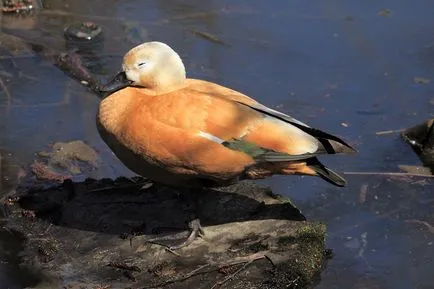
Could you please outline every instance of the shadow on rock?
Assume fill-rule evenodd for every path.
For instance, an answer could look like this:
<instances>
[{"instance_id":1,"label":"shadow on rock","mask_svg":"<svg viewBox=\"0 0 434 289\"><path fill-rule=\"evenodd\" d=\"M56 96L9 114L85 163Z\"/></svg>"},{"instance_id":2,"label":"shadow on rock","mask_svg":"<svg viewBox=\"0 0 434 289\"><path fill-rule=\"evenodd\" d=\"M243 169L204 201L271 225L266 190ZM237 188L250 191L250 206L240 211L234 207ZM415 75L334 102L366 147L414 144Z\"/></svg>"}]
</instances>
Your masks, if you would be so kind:
<instances>
[{"instance_id":1,"label":"shadow on rock","mask_svg":"<svg viewBox=\"0 0 434 289\"><path fill-rule=\"evenodd\" d=\"M143 182L136 179L137 182L124 178L120 178L114 181L108 179L98 181L89 179L82 183L74 183L68 180L59 186L41 190L30 191L21 197L19 203L22 208L33 211L36 217L41 218L55 225L82 230L121 235L131 234L136 235L146 235L177 232L187 230L186 224L190 220L191 204L185 200L196 198L198 206L197 211L203 227L241 221L268 219L283 219L299 221L305 220L304 216L288 201L282 203L279 196L273 194L269 191L248 183L244 183L222 189L208 189L196 194L189 191L175 189L157 184L145 190L140 190Z\"/></svg>"}]
</instances>

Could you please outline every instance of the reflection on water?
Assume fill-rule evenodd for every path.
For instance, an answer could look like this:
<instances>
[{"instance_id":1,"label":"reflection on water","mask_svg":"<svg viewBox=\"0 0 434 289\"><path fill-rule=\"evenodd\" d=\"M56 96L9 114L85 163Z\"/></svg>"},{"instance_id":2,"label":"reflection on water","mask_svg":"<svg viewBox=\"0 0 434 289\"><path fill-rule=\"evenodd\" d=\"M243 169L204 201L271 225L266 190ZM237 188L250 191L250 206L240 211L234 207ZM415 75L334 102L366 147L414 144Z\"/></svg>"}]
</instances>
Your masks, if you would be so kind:
<instances>
[{"instance_id":1,"label":"reflection on water","mask_svg":"<svg viewBox=\"0 0 434 289\"><path fill-rule=\"evenodd\" d=\"M418 84L413 82L414 76L434 80L433 34L434 20L432 13L434 3L427 1L288 1L271 2L259 1L174 1L46 1L42 11L32 18L20 19L2 18L2 26L38 30L27 35L60 51L66 47L61 36L66 25L83 20L92 20L105 28L104 48L98 60L101 78L119 70L121 55L137 43L151 39L167 42L179 52L185 61L189 76L218 82L250 94L265 104L344 137L357 146L360 152L357 157L326 157L325 163L338 171L396 171L398 165L418 165L419 161L408 146L395 135L375 136L376 131L409 127L433 116L433 82ZM407 179L384 176L355 176L347 176L350 185L344 189L334 188L317 178L276 177L260 182L270 185L275 192L290 195L309 218L326 222L329 227L328 246L334 250L334 257L329 263L317 288L432 288L431 269L434 265L433 198L433 183L431 179ZM111 177L129 173L115 158L99 138L93 121L99 99L23 47L15 43L15 49L2 47L2 57L0 61L0 77L3 83L0 95L0 147L13 153L23 165L29 163L37 151L45 150L48 143L81 139L99 151L104 162L92 177ZM228 45L219 45L195 32L209 34Z\"/></svg>"}]
</instances>

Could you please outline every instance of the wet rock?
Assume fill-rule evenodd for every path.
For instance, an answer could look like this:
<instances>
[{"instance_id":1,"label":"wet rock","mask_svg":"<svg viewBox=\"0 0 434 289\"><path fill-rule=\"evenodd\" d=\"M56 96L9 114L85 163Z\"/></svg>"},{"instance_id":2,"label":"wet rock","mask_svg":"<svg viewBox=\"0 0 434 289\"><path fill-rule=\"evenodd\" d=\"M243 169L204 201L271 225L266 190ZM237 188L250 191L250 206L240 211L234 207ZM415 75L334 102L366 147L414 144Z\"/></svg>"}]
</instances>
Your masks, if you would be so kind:
<instances>
[{"instance_id":1,"label":"wet rock","mask_svg":"<svg viewBox=\"0 0 434 289\"><path fill-rule=\"evenodd\" d=\"M38 179L58 181L61 182L73 176L71 175L78 175L95 169L98 165L98 154L90 147L81 140L76 140L69 142L58 142L52 145L51 151L43 151L38 153L39 158L35 160L32 166L32 171Z\"/></svg>"},{"instance_id":2,"label":"wet rock","mask_svg":"<svg viewBox=\"0 0 434 289\"><path fill-rule=\"evenodd\" d=\"M227 188L205 190L200 195L192 192L179 191L157 184L143 192L139 189L146 180L121 178L113 181L88 179L81 183L66 182L61 185L44 189L16 189L20 200L11 206L6 229L21 233L25 239L21 257L21 266L39 274L44 282L31 288L239 288L304 288L312 284L322 269L325 258L324 238L326 229L324 225L306 221L304 216L287 200L251 183L244 182ZM186 223L190 219L189 206L181 200L192 198L198 199L199 209L198 213L205 231L205 237L196 240L189 246L172 253L166 247L155 242L172 244L182 240L188 235ZM23 218L22 210L34 212L34 218Z\"/></svg>"},{"instance_id":3,"label":"wet rock","mask_svg":"<svg viewBox=\"0 0 434 289\"><path fill-rule=\"evenodd\" d=\"M431 119L421 124L404 130L401 135L406 142L410 144L413 149L419 156L423 162L424 166L429 167L432 173L434 173L434 119Z\"/></svg>"},{"instance_id":4,"label":"wet rock","mask_svg":"<svg viewBox=\"0 0 434 289\"><path fill-rule=\"evenodd\" d=\"M103 31L101 27L93 22L88 21L86 22L81 22L72 24L65 28L64 33L66 40L77 43L84 43L97 42L101 41Z\"/></svg>"},{"instance_id":5,"label":"wet rock","mask_svg":"<svg viewBox=\"0 0 434 289\"><path fill-rule=\"evenodd\" d=\"M104 35L102 27L95 23L89 21L85 21L72 24L66 27L64 31L65 42L67 51L73 51L79 55L83 63L82 65L87 68L90 72L95 73L102 69L101 65L102 63L99 55L102 53L104 45Z\"/></svg>"}]
</instances>

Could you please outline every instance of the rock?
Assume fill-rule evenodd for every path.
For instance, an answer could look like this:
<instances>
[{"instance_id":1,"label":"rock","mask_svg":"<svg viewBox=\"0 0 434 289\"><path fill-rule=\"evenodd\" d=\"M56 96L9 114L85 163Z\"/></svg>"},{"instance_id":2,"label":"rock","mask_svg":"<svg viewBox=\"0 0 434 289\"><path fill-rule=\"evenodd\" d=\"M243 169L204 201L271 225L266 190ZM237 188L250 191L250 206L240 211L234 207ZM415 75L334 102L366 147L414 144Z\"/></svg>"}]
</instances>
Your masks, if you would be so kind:
<instances>
[{"instance_id":1,"label":"rock","mask_svg":"<svg viewBox=\"0 0 434 289\"><path fill-rule=\"evenodd\" d=\"M429 167L432 173L434 173L434 119L431 119L421 124L404 130L401 135L406 142L410 144L413 149L419 156L423 162L424 166Z\"/></svg>"},{"instance_id":2,"label":"rock","mask_svg":"<svg viewBox=\"0 0 434 289\"><path fill-rule=\"evenodd\" d=\"M10 214L3 228L21 235L24 240L21 255L21 267L40 277L41 281L31 288L240 288L305 288L313 283L323 267L325 256L324 240L326 228L322 224L308 221L290 201L272 193L267 189L245 182L226 188L205 190L199 194L175 190L156 183L145 191L139 191L145 180L138 178L133 179L120 178L115 180L103 179L98 181L89 179L78 184L68 180L61 185L45 189L17 188L18 201L9 208ZM159 243L177 243L188 235L186 223L190 217L187 203L181 199L197 198L199 206L198 214L206 235L189 246L171 253L165 246L154 243L156 237Z\"/></svg>"},{"instance_id":3,"label":"rock","mask_svg":"<svg viewBox=\"0 0 434 289\"><path fill-rule=\"evenodd\" d=\"M33 173L38 179L57 182L62 182L66 179L72 178L72 176L87 173L97 168L99 157L95 150L80 140L75 140L68 142L57 142L52 145L50 151L42 151L37 154L38 158L34 162L31 167Z\"/></svg>"}]
</instances>

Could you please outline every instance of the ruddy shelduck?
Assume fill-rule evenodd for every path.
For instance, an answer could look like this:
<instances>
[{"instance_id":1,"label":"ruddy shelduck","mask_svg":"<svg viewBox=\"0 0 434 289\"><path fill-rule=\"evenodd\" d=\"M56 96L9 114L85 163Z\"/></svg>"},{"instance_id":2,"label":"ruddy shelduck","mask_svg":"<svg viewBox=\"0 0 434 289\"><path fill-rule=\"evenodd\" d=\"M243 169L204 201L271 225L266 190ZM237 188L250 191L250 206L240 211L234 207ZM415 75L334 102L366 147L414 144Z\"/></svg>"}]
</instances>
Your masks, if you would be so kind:
<instances>
[{"instance_id":1,"label":"ruddy shelduck","mask_svg":"<svg viewBox=\"0 0 434 289\"><path fill-rule=\"evenodd\" d=\"M185 66L178 54L169 46L160 42L147 42L131 49L123 58L122 71L107 84L103 90L110 93L100 104L97 116L97 125L102 138L121 161L132 171L153 181L169 185L194 188L225 186L244 179L260 179L277 174L318 176L337 186L345 186L345 180L337 174L324 166L318 161L317 156L323 154L351 153L356 152L350 145L337 137L309 126L285 114L269 108L242 93L208 81L186 78Z\"/></svg>"}]
</instances>

